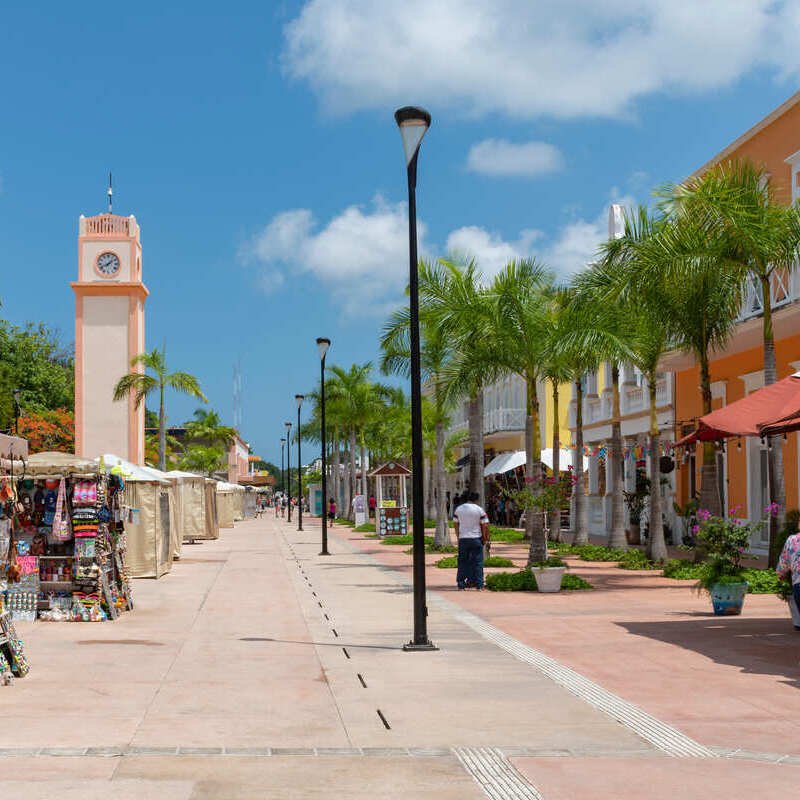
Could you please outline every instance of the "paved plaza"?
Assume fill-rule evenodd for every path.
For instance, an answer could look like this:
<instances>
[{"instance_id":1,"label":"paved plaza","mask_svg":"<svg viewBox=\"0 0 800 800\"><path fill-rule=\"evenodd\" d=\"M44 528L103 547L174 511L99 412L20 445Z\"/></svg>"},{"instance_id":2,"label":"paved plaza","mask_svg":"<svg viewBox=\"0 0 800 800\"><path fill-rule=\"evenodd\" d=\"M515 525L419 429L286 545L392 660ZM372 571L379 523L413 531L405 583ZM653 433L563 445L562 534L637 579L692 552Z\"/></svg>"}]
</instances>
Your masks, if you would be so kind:
<instances>
[{"instance_id":1,"label":"paved plaza","mask_svg":"<svg viewBox=\"0 0 800 800\"><path fill-rule=\"evenodd\" d=\"M19 623L32 667L31 675L0 691L4 722L0 729L3 800L107 798L111 787L121 800L226 798L545 798L705 798L712 792L735 797L786 798L800 785L800 639L788 621L785 606L773 597L749 596L743 618L719 620L709 616L708 601L683 584L643 573L625 573L612 565L576 564L574 570L597 585L596 591L552 595L455 592L453 571L429 568L429 629L438 653L403 653L411 622L410 556L338 525L331 534L331 557L319 558L319 523L311 519L302 533L269 513L264 518L239 523L215 541L184 547L182 560L160 581L136 581L136 611L108 624ZM522 547L496 544L497 550L522 560Z\"/></svg>"}]
</instances>

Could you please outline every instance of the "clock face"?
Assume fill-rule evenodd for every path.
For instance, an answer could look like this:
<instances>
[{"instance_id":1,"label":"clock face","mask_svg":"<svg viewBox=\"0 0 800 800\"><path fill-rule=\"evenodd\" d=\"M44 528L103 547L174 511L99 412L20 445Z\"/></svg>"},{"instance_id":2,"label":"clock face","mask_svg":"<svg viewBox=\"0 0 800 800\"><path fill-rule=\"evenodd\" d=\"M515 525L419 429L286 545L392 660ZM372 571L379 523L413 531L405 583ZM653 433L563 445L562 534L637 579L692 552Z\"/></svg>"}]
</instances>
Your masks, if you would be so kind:
<instances>
[{"instance_id":1,"label":"clock face","mask_svg":"<svg viewBox=\"0 0 800 800\"><path fill-rule=\"evenodd\" d=\"M96 264L97 270L102 276L109 277L113 276L118 273L120 266L120 262L118 256L112 252L104 252L98 256Z\"/></svg>"}]
</instances>

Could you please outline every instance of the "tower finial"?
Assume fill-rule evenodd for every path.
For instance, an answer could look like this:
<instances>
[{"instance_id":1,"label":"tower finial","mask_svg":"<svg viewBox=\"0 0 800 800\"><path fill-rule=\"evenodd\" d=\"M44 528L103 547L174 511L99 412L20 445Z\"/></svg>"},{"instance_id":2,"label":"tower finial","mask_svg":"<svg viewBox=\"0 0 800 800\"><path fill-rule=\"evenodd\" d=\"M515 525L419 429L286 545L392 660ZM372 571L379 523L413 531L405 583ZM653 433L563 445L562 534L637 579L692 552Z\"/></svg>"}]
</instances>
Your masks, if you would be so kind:
<instances>
[{"instance_id":1,"label":"tower finial","mask_svg":"<svg viewBox=\"0 0 800 800\"><path fill-rule=\"evenodd\" d=\"M112 201L113 197L112 178L112 174L113 173L109 172L109 179L107 192L108 202L108 213L112 215Z\"/></svg>"}]
</instances>

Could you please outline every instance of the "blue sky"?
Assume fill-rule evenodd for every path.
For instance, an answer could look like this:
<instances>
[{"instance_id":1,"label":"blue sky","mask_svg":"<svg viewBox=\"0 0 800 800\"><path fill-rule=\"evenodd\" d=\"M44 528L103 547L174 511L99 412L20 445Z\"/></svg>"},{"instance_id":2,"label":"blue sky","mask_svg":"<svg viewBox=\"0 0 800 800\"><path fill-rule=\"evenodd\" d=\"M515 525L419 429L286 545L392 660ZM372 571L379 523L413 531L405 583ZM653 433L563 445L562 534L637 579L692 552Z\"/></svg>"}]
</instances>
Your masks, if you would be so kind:
<instances>
[{"instance_id":1,"label":"blue sky","mask_svg":"<svg viewBox=\"0 0 800 800\"><path fill-rule=\"evenodd\" d=\"M147 347L166 343L170 365L197 374L213 406L231 420L233 364L240 360L244 384L243 433L258 453L276 462L283 420L295 418L294 393L312 388L319 371L314 339L323 334L334 340L328 360L346 365L377 358L376 338L386 311L401 300L407 271L404 162L392 110L409 102L427 106L434 122L421 150L418 203L424 252L434 256L455 249L473 253L489 274L510 256L538 255L565 278L583 265L604 233L605 210L610 200L646 201L653 186L687 175L798 89L800 14L794 4L769 0L675 0L668 4L647 0L448 0L394 4L353 0L219 4L196 2L122 5L97 2L17 4L0 15L0 313L13 321L42 320L72 342L77 218L104 210L107 171L115 175L115 213L134 213L142 226L145 280L151 292L147 307ZM196 404L175 396L167 409L173 424L188 418Z\"/></svg>"}]
</instances>

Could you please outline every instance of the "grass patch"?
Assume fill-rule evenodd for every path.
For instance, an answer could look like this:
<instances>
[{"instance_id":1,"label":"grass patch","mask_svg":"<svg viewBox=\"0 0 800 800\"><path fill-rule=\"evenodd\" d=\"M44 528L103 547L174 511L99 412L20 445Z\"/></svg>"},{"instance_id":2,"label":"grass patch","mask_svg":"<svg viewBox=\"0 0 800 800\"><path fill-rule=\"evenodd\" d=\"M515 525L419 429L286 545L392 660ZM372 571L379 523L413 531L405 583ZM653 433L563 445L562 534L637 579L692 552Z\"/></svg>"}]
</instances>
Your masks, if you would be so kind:
<instances>
[{"instance_id":1,"label":"grass patch","mask_svg":"<svg viewBox=\"0 0 800 800\"><path fill-rule=\"evenodd\" d=\"M363 538L372 539L376 539L378 538L378 534L376 533L366 533Z\"/></svg>"},{"instance_id":2,"label":"grass patch","mask_svg":"<svg viewBox=\"0 0 800 800\"><path fill-rule=\"evenodd\" d=\"M492 541L503 542L521 542L524 538L524 532L512 528L491 526L489 528Z\"/></svg>"},{"instance_id":3,"label":"grass patch","mask_svg":"<svg viewBox=\"0 0 800 800\"><path fill-rule=\"evenodd\" d=\"M538 591L535 578L529 568L513 573L509 572L497 573L486 576L486 586L491 591ZM562 578L561 590L581 590L594 588L589 583L580 577L566 573Z\"/></svg>"},{"instance_id":4,"label":"grass patch","mask_svg":"<svg viewBox=\"0 0 800 800\"><path fill-rule=\"evenodd\" d=\"M377 530L374 523L365 523L361 525L354 528L354 532L373 533Z\"/></svg>"},{"instance_id":5,"label":"grass patch","mask_svg":"<svg viewBox=\"0 0 800 800\"><path fill-rule=\"evenodd\" d=\"M702 571L702 565L693 563L686 560L678 559L672 559L666 563L663 569L663 576L678 580L698 580Z\"/></svg>"},{"instance_id":6,"label":"grass patch","mask_svg":"<svg viewBox=\"0 0 800 800\"><path fill-rule=\"evenodd\" d=\"M381 542L385 545L409 545L413 543L413 537L410 533L405 535L389 535L382 537ZM429 538L432 544L433 539L432 537L425 537L427 541Z\"/></svg>"},{"instance_id":7,"label":"grass patch","mask_svg":"<svg viewBox=\"0 0 800 800\"><path fill-rule=\"evenodd\" d=\"M424 522L425 528L436 528L436 519L426 518ZM453 529L454 525L453 520L448 520L448 527Z\"/></svg>"},{"instance_id":8,"label":"grass patch","mask_svg":"<svg viewBox=\"0 0 800 800\"><path fill-rule=\"evenodd\" d=\"M484 567L514 567L513 561L504 557L496 556L491 556L484 560ZM449 556L441 559L435 563L435 566L442 569L457 568L458 564L457 556Z\"/></svg>"},{"instance_id":9,"label":"grass patch","mask_svg":"<svg viewBox=\"0 0 800 800\"><path fill-rule=\"evenodd\" d=\"M643 551L636 549L631 549L624 554L620 560L619 568L629 570L654 570L660 567L650 560Z\"/></svg>"},{"instance_id":10,"label":"grass patch","mask_svg":"<svg viewBox=\"0 0 800 800\"><path fill-rule=\"evenodd\" d=\"M346 518L335 518L334 522L337 524L350 527L355 527L355 523Z\"/></svg>"}]
</instances>

